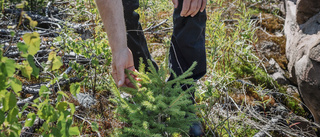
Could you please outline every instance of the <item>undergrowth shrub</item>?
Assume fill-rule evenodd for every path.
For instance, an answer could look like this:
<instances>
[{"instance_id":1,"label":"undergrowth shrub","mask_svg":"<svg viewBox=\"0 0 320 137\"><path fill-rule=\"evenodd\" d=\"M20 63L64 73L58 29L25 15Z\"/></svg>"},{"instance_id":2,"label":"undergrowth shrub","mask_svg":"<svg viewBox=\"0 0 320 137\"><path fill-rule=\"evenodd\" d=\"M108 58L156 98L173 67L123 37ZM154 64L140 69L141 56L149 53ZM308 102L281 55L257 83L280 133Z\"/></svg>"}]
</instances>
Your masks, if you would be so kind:
<instances>
[{"instance_id":1,"label":"undergrowth shrub","mask_svg":"<svg viewBox=\"0 0 320 137\"><path fill-rule=\"evenodd\" d=\"M61 91L54 93L49 88L57 82L62 76L58 76L59 70L63 64L60 56L57 56L54 50L49 53L47 63L43 64L40 64L41 69L36 65L34 56L36 55L40 48L41 39L39 33L34 31L35 32L26 33L22 36L23 42L18 42L17 44L21 57L25 59L25 61L17 62L14 60L3 56L3 53L9 48L4 48L0 45L0 136L16 137L30 134L26 129L33 127L37 119L39 124L40 122L38 131L41 131L41 135L46 137L61 136L71 136L80 134L78 126L73 126L73 115L75 111L75 107L73 103L66 101L67 95ZM22 94L27 94L22 91L22 83L18 78L20 74L28 80L38 80L42 70L55 76L55 78L50 80L49 82L41 87L37 93L27 95L35 99L25 101ZM20 14L30 21L30 27L34 29L38 22L33 20L24 13ZM80 88L72 88L72 85L70 89L73 95L79 92ZM24 1L18 8L21 10L27 5ZM67 78L68 76L63 75L63 78ZM15 32L11 31L13 37ZM56 99L52 99L52 97L57 97ZM21 132L24 127L25 131Z\"/></svg>"}]
</instances>

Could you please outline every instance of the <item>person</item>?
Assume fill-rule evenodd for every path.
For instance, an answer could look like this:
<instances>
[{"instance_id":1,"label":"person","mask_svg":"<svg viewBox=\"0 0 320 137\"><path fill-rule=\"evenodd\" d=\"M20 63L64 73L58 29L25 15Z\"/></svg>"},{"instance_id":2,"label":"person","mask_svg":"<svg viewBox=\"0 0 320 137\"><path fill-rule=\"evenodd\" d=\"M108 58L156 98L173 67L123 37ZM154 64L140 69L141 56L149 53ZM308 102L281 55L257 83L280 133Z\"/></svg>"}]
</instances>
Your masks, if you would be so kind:
<instances>
[{"instance_id":1,"label":"person","mask_svg":"<svg viewBox=\"0 0 320 137\"><path fill-rule=\"evenodd\" d=\"M134 71L139 68L139 61L141 57L147 68L147 61L149 58L157 69L157 65L151 56L149 52L139 19L139 14L134 11L139 7L139 0L96 0L96 4L103 22L109 41L112 53L112 75L118 87L124 86L133 87L132 83L125 76L124 70L127 69ZM206 13L205 9L207 0L172 0L174 6L173 21L173 32L171 40L170 55L169 54L170 68L179 76L185 71L196 61L197 65L193 71L191 78L198 81L206 72L206 62L205 41ZM190 130L190 135L197 136L202 134L200 126L193 124ZM185 85L182 89L187 89L190 85ZM174 75L171 75L168 80L172 80ZM134 76L135 80L139 78Z\"/></svg>"}]
</instances>

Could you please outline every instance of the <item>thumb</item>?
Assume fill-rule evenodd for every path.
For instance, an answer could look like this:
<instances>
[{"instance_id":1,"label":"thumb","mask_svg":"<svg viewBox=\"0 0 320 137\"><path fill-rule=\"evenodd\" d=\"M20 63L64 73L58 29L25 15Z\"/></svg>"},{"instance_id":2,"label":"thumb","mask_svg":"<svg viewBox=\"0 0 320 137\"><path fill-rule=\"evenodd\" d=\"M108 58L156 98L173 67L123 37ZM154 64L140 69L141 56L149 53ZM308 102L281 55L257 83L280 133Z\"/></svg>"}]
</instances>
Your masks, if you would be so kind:
<instances>
[{"instance_id":1,"label":"thumb","mask_svg":"<svg viewBox=\"0 0 320 137\"><path fill-rule=\"evenodd\" d=\"M174 4L174 8L177 8L178 6L178 0L172 0L173 4Z\"/></svg>"},{"instance_id":2,"label":"thumb","mask_svg":"<svg viewBox=\"0 0 320 137\"><path fill-rule=\"evenodd\" d=\"M120 87L124 84L125 79L124 68L118 68L117 71L117 76L119 80L118 82L117 80L117 84L119 88Z\"/></svg>"}]
</instances>

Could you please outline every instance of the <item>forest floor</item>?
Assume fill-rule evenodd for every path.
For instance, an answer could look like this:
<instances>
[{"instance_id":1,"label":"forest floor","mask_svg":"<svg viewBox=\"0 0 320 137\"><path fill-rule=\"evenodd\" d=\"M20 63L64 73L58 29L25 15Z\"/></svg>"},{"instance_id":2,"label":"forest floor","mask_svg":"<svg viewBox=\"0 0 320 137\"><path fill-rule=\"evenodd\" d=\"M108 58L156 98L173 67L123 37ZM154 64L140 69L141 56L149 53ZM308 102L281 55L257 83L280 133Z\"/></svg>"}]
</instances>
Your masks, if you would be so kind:
<instances>
[{"instance_id":1,"label":"forest floor","mask_svg":"<svg viewBox=\"0 0 320 137\"><path fill-rule=\"evenodd\" d=\"M316 127L312 120L312 116L304 107L295 83L288 78L287 61L285 54L286 39L283 30L285 15L282 0L249 0L244 2L240 0L208 0L206 12L208 17L206 35L206 40L208 71L206 75L198 81L195 102L206 107L201 108L197 114L205 129L205 136L292 136L315 136ZM112 100L112 92L116 87L111 76L111 53L99 14L94 1L88 0L60 1L56 0L55 2L43 2L35 1L24 8L25 16L16 7L17 3L5 2L0 17L0 43L3 56L12 59L21 66L30 64L18 49L20 43L25 42L24 33L36 32L40 34L41 45L38 52L34 56L35 66L39 68L39 74L28 73L27 69L17 69L13 77L21 81L21 91L15 94L18 100L17 104L20 108L27 103L35 104L49 98L53 105L58 104L57 97L64 92L62 100L75 104L75 111L73 115L73 126L79 126L80 136L109 136L114 133L114 129L124 127L125 123L121 122L115 117L113 112L117 106ZM166 64L173 24L172 20L173 4L166 0L140 0L140 7L137 11L140 15L140 20L152 55L158 64ZM28 128L24 127L20 133L26 136L39 136L43 132L40 124ZM49 97L42 97L36 102L40 89L45 84L52 93ZM24 123L26 117L21 117L18 122ZM32 20L37 21L36 27L31 26ZM34 112L31 105L25 111ZM62 63L54 64L57 59ZM13 88L5 88L9 91L13 91ZM58 64L59 68L53 68Z\"/></svg>"}]
</instances>

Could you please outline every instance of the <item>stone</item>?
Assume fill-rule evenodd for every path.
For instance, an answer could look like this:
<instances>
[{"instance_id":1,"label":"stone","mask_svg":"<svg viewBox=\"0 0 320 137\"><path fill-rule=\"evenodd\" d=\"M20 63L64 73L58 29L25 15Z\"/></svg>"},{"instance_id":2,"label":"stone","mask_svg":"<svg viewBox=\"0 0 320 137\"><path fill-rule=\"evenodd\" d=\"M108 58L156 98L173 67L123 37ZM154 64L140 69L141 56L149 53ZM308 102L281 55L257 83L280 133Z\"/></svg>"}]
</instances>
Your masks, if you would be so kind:
<instances>
[{"instance_id":1,"label":"stone","mask_svg":"<svg viewBox=\"0 0 320 137\"><path fill-rule=\"evenodd\" d=\"M297 22L299 25L303 24L307 21L312 17L318 13L320 12L320 1L318 0L298 0L297 3L297 11L296 18Z\"/></svg>"},{"instance_id":2,"label":"stone","mask_svg":"<svg viewBox=\"0 0 320 137\"><path fill-rule=\"evenodd\" d=\"M277 80L277 83L282 85L289 84L289 81L284 77L282 73L278 72L271 74L271 76L276 82Z\"/></svg>"},{"instance_id":3,"label":"stone","mask_svg":"<svg viewBox=\"0 0 320 137\"><path fill-rule=\"evenodd\" d=\"M320 45L320 30L319 21L320 15L319 11L320 7L320 0L298 0L295 4L295 1L289 0L285 0L286 8L286 17L284 29L287 41L286 44L286 56L289 62L288 65L289 77L294 80L294 83L297 83L299 92L302 99L312 114L316 123L320 123L320 69Z\"/></svg>"},{"instance_id":4,"label":"stone","mask_svg":"<svg viewBox=\"0 0 320 137\"><path fill-rule=\"evenodd\" d=\"M96 103L96 102L95 98L88 94L80 93L79 93L75 96L77 96L77 100L81 106L86 107L84 108L89 108Z\"/></svg>"},{"instance_id":5,"label":"stone","mask_svg":"<svg viewBox=\"0 0 320 137\"><path fill-rule=\"evenodd\" d=\"M277 80L278 84L285 85L285 84L289 84L289 81L286 79L284 75L285 75L285 71L283 70L282 69L278 63L272 58L269 61L270 69L274 69L271 71L274 72L270 75L276 82Z\"/></svg>"}]
</instances>

